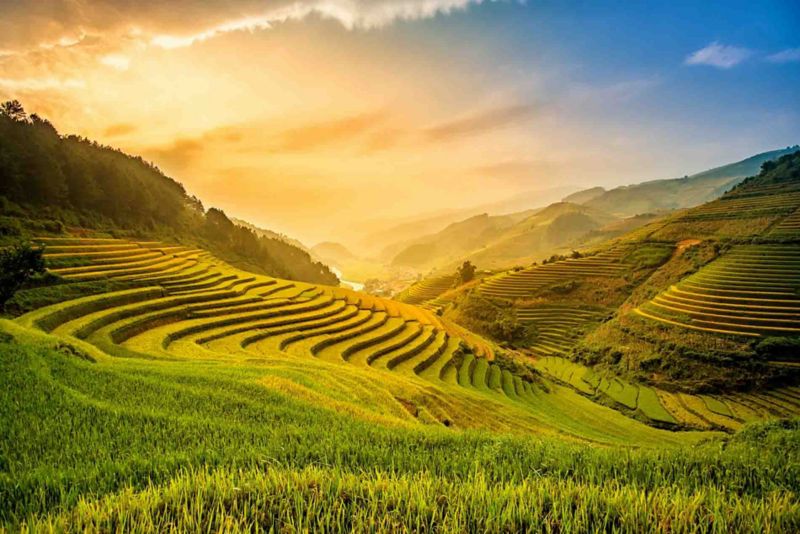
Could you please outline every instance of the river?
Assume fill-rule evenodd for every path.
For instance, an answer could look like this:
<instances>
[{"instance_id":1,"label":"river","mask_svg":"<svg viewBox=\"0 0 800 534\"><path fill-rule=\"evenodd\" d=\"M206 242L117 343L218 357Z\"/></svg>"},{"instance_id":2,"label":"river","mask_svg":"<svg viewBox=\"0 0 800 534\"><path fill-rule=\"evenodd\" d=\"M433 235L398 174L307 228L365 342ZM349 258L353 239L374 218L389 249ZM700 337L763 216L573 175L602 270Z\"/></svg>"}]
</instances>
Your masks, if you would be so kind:
<instances>
[{"instance_id":1,"label":"river","mask_svg":"<svg viewBox=\"0 0 800 534\"><path fill-rule=\"evenodd\" d=\"M364 284L357 282L345 280L342 276L342 272L337 268L331 265L329 265L330 270L338 277L340 281L340 285L350 288L357 291L363 291L364 287Z\"/></svg>"}]
</instances>

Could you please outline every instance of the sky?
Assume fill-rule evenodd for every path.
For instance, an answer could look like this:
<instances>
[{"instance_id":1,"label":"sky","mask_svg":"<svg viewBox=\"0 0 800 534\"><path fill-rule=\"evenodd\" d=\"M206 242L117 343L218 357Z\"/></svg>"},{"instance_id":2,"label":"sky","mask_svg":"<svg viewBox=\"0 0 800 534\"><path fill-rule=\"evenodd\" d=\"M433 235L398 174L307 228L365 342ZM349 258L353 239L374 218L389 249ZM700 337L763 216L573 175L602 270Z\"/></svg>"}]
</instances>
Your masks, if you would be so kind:
<instances>
[{"instance_id":1,"label":"sky","mask_svg":"<svg viewBox=\"0 0 800 534\"><path fill-rule=\"evenodd\" d=\"M147 158L210 206L308 242L350 238L354 228L369 231L370 220L400 218L498 201L523 192L563 186L610 186L681 176L800 142L800 5L797 1L641 2L418 0L40 0L0 0L0 99L18 98L28 110L50 119L63 134L79 134Z\"/></svg>"}]
</instances>

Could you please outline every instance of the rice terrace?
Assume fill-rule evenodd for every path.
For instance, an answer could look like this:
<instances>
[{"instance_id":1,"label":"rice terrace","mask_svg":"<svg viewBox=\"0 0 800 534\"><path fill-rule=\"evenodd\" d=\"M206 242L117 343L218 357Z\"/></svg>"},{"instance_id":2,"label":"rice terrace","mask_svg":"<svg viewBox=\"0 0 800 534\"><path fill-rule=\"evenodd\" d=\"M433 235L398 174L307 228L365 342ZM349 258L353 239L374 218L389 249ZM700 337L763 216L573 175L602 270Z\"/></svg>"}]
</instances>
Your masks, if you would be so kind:
<instances>
[{"instance_id":1,"label":"rice terrace","mask_svg":"<svg viewBox=\"0 0 800 534\"><path fill-rule=\"evenodd\" d=\"M484 2L469 0L141 2L111 0L0 3L0 532L800 533L800 75L800 9L796 2L745 3Z\"/></svg>"}]
</instances>

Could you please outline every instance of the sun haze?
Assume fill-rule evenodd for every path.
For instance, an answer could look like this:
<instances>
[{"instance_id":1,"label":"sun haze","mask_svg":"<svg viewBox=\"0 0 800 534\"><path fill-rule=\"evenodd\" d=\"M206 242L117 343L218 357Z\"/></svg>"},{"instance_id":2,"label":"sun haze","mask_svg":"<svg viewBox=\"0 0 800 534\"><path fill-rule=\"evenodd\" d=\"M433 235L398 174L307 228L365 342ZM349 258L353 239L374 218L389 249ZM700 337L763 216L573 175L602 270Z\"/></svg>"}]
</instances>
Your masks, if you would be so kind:
<instances>
[{"instance_id":1,"label":"sun haze","mask_svg":"<svg viewBox=\"0 0 800 534\"><path fill-rule=\"evenodd\" d=\"M334 0L205 2L188 0L177 5L152 0L135 3L107 0L92 2L46 2L5 4L0 29L0 98L18 98L69 133L77 133L145 156L202 198L235 214L312 241L338 236L363 216L404 217L448 207L464 207L559 185L610 185L677 176L746 155L754 145L764 149L790 144L798 135L798 95L787 90L764 96L776 82L797 78L796 58L787 39L798 15L788 4L746 16L772 24L767 38L745 27L723 44L711 39L744 22L740 11L683 3L653 11L634 6L615 6L615 19L606 21L608 8L512 2L475 3L469 0L412 0L404 3ZM688 12L700 9L700 18L714 19L715 32L692 27L674 39L664 31ZM337 207L335 220L324 215ZM731 125L747 126L731 134Z\"/></svg>"}]
</instances>

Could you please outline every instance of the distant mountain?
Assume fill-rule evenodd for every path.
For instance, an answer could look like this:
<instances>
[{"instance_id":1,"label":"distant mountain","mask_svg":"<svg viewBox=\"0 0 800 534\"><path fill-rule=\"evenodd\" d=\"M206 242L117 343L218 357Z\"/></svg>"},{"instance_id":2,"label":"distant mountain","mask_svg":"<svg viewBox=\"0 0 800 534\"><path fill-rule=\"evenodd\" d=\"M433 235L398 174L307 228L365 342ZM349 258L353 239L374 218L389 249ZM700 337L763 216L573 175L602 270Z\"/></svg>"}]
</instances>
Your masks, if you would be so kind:
<instances>
[{"instance_id":1,"label":"distant mountain","mask_svg":"<svg viewBox=\"0 0 800 534\"><path fill-rule=\"evenodd\" d=\"M605 188L598 186L592 188L576 192L563 198L562 201L572 203L583 204L601 196L608 191Z\"/></svg>"},{"instance_id":2,"label":"distant mountain","mask_svg":"<svg viewBox=\"0 0 800 534\"><path fill-rule=\"evenodd\" d=\"M287 244L298 248L307 252L310 250L303 243L298 240L277 232L267 229L262 228L246 221L238 218L231 217L231 221L238 225L243 226L251 230L260 236L281 241Z\"/></svg>"},{"instance_id":3,"label":"distant mountain","mask_svg":"<svg viewBox=\"0 0 800 534\"><path fill-rule=\"evenodd\" d=\"M391 264L422 269L432 268L444 263L455 261L467 254L479 246L484 246L501 235L503 231L513 227L516 223L525 218L525 214L493 216L484 213L447 226L444 230L406 243L393 259Z\"/></svg>"},{"instance_id":4,"label":"distant mountain","mask_svg":"<svg viewBox=\"0 0 800 534\"><path fill-rule=\"evenodd\" d=\"M365 254L378 255L383 261L389 261L411 241L442 230L451 224L481 214L499 215L519 212L543 207L560 200L563 196L576 190L575 186L559 186L553 188L526 191L515 194L503 200L460 209L452 209L408 219L395 224L388 225L384 222L374 222L380 229L365 236L359 243Z\"/></svg>"},{"instance_id":5,"label":"distant mountain","mask_svg":"<svg viewBox=\"0 0 800 534\"><path fill-rule=\"evenodd\" d=\"M696 206L717 198L748 176L758 174L762 164L798 150L798 145L784 149L761 153L741 161L712 169L682 178L651 181L629 186L624 186L598 193L598 188L593 188L571 195L563 200L575 202L622 217L626 217L638 214L668 211ZM581 201L584 196L586 200Z\"/></svg>"},{"instance_id":6,"label":"distant mountain","mask_svg":"<svg viewBox=\"0 0 800 534\"><path fill-rule=\"evenodd\" d=\"M356 259L355 255L351 252L342 244L335 242L321 242L311 248L310 253L324 262L341 268L344 263Z\"/></svg>"},{"instance_id":7,"label":"distant mountain","mask_svg":"<svg viewBox=\"0 0 800 534\"><path fill-rule=\"evenodd\" d=\"M605 227L618 220L614 217L589 207L565 202L560 202L551 205L522 220L485 247L468 255L468 259L482 268L497 268L513 265L525 265L535 261L539 261L555 253L567 252L589 233Z\"/></svg>"},{"instance_id":8,"label":"distant mountain","mask_svg":"<svg viewBox=\"0 0 800 534\"><path fill-rule=\"evenodd\" d=\"M643 226L676 209L691 207L717 198L750 175L757 174L762 164L798 149L791 147L755 155L747 159L682 178L652 181L608 190L596 187L572 193L546 208L531 209L500 215L502 207L529 204L548 196L523 194L505 203L487 204L485 212L451 223L442 229L409 239L396 239L421 230L430 228L454 216L453 211L442 217L417 221L371 236L391 240L381 253L379 258L394 265L426 270L451 266L464 259L470 259L482 268L498 268L527 263L570 248L593 246Z\"/></svg>"},{"instance_id":9,"label":"distant mountain","mask_svg":"<svg viewBox=\"0 0 800 534\"><path fill-rule=\"evenodd\" d=\"M482 268L495 268L538 261L564 247L593 230L600 229L617 219L595 209L576 204L559 202L538 210L530 210L513 214L497 216L483 214L450 225L440 232L419 239L407 244L393 259L393 264L412 267L422 270L447 267L468 258Z\"/></svg>"}]
</instances>

